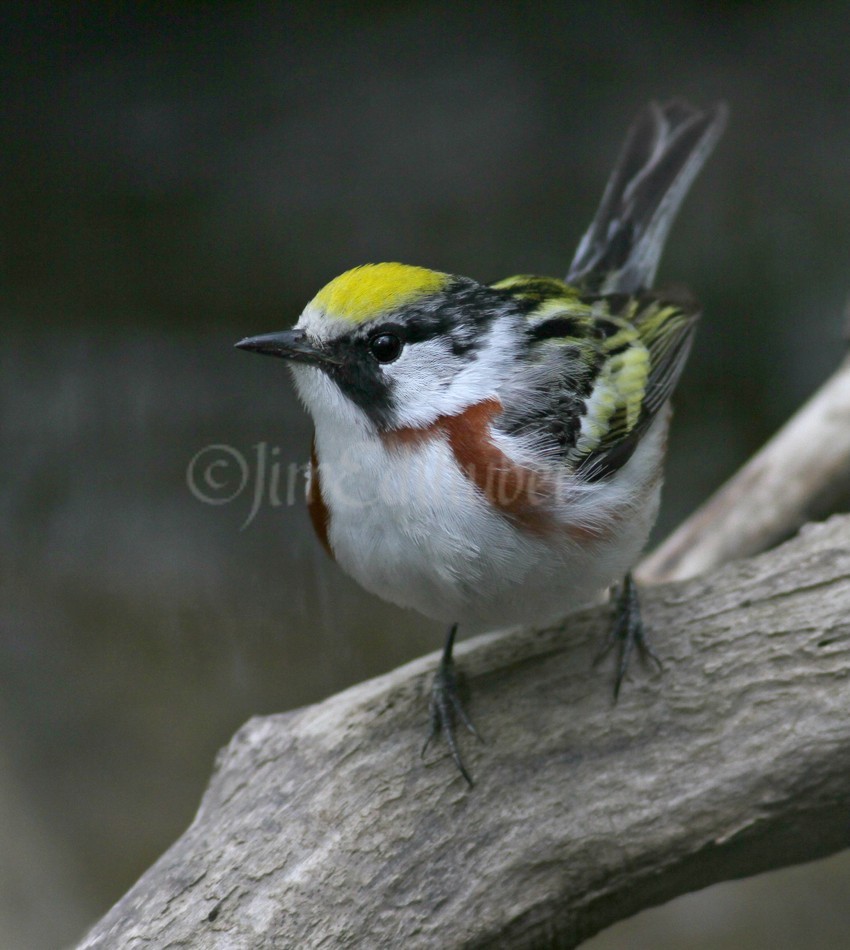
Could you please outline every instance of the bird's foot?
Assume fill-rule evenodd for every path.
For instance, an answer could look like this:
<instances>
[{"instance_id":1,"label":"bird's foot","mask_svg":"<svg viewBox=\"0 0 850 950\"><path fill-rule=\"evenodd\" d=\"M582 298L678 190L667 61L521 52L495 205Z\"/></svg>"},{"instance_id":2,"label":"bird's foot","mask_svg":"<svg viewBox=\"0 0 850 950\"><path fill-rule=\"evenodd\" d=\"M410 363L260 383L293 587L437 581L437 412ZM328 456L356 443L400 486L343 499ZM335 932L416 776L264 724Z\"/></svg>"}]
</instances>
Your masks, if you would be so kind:
<instances>
[{"instance_id":1,"label":"bird's foot","mask_svg":"<svg viewBox=\"0 0 850 950\"><path fill-rule=\"evenodd\" d=\"M430 702L430 731L421 752L423 756L432 740L442 734L445 738L456 766L470 787L474 784L471 776L464 764L459 749L456 736L456 724L458 719L479 741L483 741L465 710L462 698L463 686L463 679L456 667L452 655L452 651L457 624L450 630L442 658L433 680Z\"/></svg>"},{"instance_id":2,"label":"bird's foot","mask_svg":"<svg viewBox=\"0 0 850 950\"><path fill-rule=\"evenodd\" d=\"M605 643L594 661L594 666L606 656L616 645L618 660L614 688L614 701L618 698L621 686L635 648L643 660L651 659L657 666L659 671L663 670L663 664L648 641L642 619L637 588L631 574L627 574L617 597L614 620Z\"/></svg>"}]
</instances>

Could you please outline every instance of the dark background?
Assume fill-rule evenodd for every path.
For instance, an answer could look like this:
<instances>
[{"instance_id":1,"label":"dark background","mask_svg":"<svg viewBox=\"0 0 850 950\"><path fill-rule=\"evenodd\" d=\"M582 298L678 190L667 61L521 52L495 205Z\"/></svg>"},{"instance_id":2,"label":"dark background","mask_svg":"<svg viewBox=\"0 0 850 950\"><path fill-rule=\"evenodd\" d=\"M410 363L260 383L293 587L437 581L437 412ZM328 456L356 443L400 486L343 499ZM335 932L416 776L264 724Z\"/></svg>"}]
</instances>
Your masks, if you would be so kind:
<instances>
[{"instance_id":1,"label":"dark background","mask_svg":"<svg viewBox=\"0 0 850 950\"><path fill-rule=\"evenodd\" d=\"M562 274L599 197L628 122L648 98L682 95L701 105L723 97L732 110L727 134L689 198L670 241L659 279L687 283L705 303L705 318L679 392L660 536L733 472L834 368L840 356L850 245L850 19L846 3L759 3L632 5L597 3L479 4L365 3L344 12L317 5L229 3L3 5L0 137L0 946L43 949L67 944L114 901L190 821L217 750L247 717L306 704L439 646L441 629L363 594L326 559L310 533L302 504L263 504L249 525L259 442L282 478L307 456L310 430L281 365L232 351L238 337L288 326L319 287L342 270L364 261L399 260L487 280L515 272ZM845 945L850 919L850 861L840 857L682 899L608 931L593 947L836 947ZM245 458L249 483L229 504L203 503L186 484L192 458L210 444ZM216 497L225 498L241 471L232 465Z\"/></svg>"}]
</instances>

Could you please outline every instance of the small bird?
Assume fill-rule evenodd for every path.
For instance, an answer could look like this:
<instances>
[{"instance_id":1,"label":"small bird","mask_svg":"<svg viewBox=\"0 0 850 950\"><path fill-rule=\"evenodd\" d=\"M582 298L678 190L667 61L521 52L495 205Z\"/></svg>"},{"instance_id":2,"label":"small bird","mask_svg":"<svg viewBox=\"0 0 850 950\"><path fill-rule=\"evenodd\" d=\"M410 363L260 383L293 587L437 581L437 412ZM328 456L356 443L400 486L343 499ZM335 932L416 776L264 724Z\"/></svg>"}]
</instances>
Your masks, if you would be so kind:
<instances>
[{"instance_id":1,"label":"small bird","mask_svg":"<svg viewBox=\"0 0 850 950\"><path fill-rule=\"evenodd\" d=\"M622 581L609 643L620 646L615 698L634 648L657 660L645 637L631 573L657 516L670 413L669 402L688 355L700 308L687 293L650 289L667 236L681 202L724 129L727 108L721 103L703 111L676 100L644 107L631 127L597 213L579 246L565 279L520 275L490 283L401 263L364 264L337 276L312 299L293 329L244 339L236 347L288 359L299 396L316 424L306 496L313 527L326 550L346 572L373 594L451 625L430 697L431 738L442 733L460 773L472 785L455 736L457 721L477 735L461 699L461 682L452 654L458 623L473 631L547 622L598 600L616 583Z\"/></svg>"}]
</instances>

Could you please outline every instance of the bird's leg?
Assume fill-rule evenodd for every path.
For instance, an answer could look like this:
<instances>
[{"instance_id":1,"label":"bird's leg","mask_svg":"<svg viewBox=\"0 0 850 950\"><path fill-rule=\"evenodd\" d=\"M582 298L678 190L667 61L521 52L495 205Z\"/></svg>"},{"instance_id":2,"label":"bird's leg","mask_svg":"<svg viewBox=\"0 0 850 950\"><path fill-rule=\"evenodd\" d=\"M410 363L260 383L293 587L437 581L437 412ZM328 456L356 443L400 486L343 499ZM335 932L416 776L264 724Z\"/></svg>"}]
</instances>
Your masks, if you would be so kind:
<instances>
[{"instance_id":1,"label":"bird's leg","mask_svg":"<svg viewBox=\"0 0 850 950\"><path fill-rule=\"evenodd\" d=\"M458 624L453 624L449 631L441 660L433 681L430 703L430 731L422 750L423 756L431 741L442 732L445 737L455 764L471 788L473 781L462 760L456 740L455 730L456 718L480 741L483 741L465 711L461 697L462 676L458 673L452 654Z\"/></svg>"},{"instance_id":2,"label":"bird's leg","mask_svg":"<svg viewBox=\"0 0 850 950\"><path fill-rule=\"evenodd\" d=\"M616 701L635 646L643 659L649 658L655 662L659 670L663 669L661 661L648 642L642 620L637 587L630 572L626 574L616 599L615 616L606 642L594 661L594 665L610 652L613 647L617 645L618 663L614 687L614 700Z\"/></svg>"}]
</instances>

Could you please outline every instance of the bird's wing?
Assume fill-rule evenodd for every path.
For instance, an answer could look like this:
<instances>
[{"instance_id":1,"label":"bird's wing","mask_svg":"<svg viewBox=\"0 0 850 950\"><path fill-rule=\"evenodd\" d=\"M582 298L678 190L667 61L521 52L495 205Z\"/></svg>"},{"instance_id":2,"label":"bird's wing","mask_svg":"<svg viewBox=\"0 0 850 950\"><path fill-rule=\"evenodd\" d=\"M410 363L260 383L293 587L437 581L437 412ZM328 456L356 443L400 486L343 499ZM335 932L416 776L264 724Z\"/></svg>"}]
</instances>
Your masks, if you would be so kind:
<instances>
[{"instance_id":1,"label":"bird's wing","mask_svg":"<svg viewBox=\"0 0 850 950\"><path fill-rule=\"evenodd\" d=\"M534 278L511 278L497 286L518 294L539 293L539 299L526 319L524 351L501 396L504 408L498 427L508 434L521 437L533 455L563 464L589 482L610 476L629 460L641 437L670 396L685 364L699 311L694 301L656 294L583 296L562 283Z\"/></svg>"},{"instance_id":2,"label":"bird's wing","mask_svg":"<svg viewBox=\"0 0 850 950\"><path fill-rule=\"evenodd\" d=\"M621 319L626 326L603 341L604 358L588 399L574 458L578 471L588 480L597 480L610 475L627 462L641 438L672 394L687 360L700 310L693 300L672 301L655 295L629 299ZM611 307L611 298L601 298L602 307Z\"/></svg>"}]
</instances>

